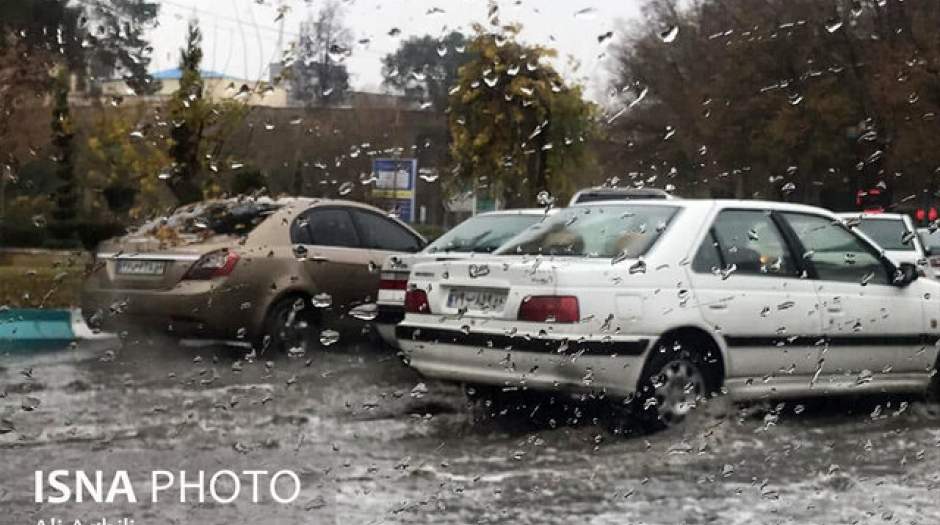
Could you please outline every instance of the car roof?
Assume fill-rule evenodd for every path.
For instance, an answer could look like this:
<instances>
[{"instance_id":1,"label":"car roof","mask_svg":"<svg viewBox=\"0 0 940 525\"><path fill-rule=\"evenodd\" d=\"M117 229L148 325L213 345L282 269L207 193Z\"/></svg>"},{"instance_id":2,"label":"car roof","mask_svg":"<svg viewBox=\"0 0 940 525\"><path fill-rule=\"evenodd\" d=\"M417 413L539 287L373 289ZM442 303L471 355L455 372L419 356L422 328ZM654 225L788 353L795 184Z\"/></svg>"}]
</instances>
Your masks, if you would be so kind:
<instances>
[{"instance_id":1,"label":"car roof","mask_svg":"<svg viewBox=\"0 0 940 525\"><path fill-rule=\"evenodd\" d=\"M847 218L867 220L886 220L903 221L907 215L896 213L873 213L860 211L858 212L838 212L836 215L842 218Z\"/></svg>"},{"instance_id":2,"label":"car roof","mask_svg":"<svg viewBox=\"0 0 940 525\"><path fill-rule=\"evenodd\" d=\"M475 215L472 217L492 216L529 215L536 216L555 213L559 209L553 208L547 210L543 208L520 208L518 209L507 209L482 212Z\"/></svg>"},{"instance_id":3,"label":"car roof","mask_svg":"<svg viewBox=\"0 0 940 525\"><path fill-rule=\"evenodd\" d=\"M829 210L809 205L776 201L724 199L684 199L660 200L628 200L600 201L574 204L571 208L593 207L600 206L651 206L656 207L669 206L687 209L707 210L712 208L725 209L765 210L769 209L773 210L808 213L826 215L834 218L838 217Z\"/></svg>"}]
</instances>

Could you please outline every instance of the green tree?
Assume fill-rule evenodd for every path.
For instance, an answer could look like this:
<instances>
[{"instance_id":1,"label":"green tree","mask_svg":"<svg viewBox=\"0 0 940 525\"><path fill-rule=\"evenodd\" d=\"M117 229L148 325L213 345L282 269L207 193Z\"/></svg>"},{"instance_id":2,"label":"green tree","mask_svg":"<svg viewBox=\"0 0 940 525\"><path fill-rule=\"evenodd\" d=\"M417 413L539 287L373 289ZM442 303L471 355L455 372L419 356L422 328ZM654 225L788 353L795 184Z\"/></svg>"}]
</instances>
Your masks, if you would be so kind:
<instances>
[{"instance_id":1,"label":"green tree","mask_svg":"<svg viewBox=\"0 0 940 525\"><path fill-rule=\"evenodd\" d=\"M156 127L146 126L142 130L138 124L145 117L145 110L142 106L118 111L101 112L89 131L82 157L81 170L85 175L86 184L104 197L104 203L112 215L129 214L135 218L147 215L151 211L166 207L168 203L161 199L159 178L170 163L164 139L154 134Z\"/></svg>"},{"instance_id":2,"label":"green tree","mask_svg":"<svg viewBox=\"0 0 940 525\"><path fill-rule=\"evenodd\" d=\"M74 127L69 106L70 78L67 71L63 67L56 76L54 91L54 102L51 125L52 141L58 186L55 192L55 199L56 207L52 215L55 220L63 223L74 220L77 216L78 192L75 178L74 161Z\"/></svg>"},{"instance_id":3,"label":"green tree","mask_svg":"<svg viewBox=\"0 0 940 525\"><path fill-rule=\"evenodd\" d=\"M472 54L467 52L467 39L461 32L453 31L440 40L428 35L421 37L414 37L404 41L395 53L386 55L383 59L383 70L384 84L405 94L409 99L421 103L431 103L436 110L443 111L448 107L450 89L457 83L459 68L473 59Z\"/></svg>"},{"instance_id":4,"label":"green tree","mask_svg":"<svg viewBox=\"0 0 940 525\"><path fill-rule=\"evenodd\" d=\"M567 175L588 165L592 159L584 143L595 131L595 107L583 100L581 88L567 86L559 74L547 63L547 59L556 55L555 51L544 47L525 45L515 41L520 28L512 26L501 28L500 33L489 33L476 25L476 33L468 49L475 58L460 68L457 82L450 97L449 127L452 141L450 149L456 177L453 183L460 188L488 187L501 197L506 205L514 207L535 204L538 192L545 190L555 194L571 191L572 178Z\"/></svg>"},{"instance_id":5,"label":"green tree","mask_svg":"<svg viewBox=\"0 0 940 525\"><path fill-rule=\"evenodd\" d=\"M203 165L201 148L212 109L203 96L204 86L200 71L200 66L203 54L201 47L201 33L196 21L190 21L188 28L186 46L181 50L180 63L181 76L179 86L169 102L169 111L172 128L170 134L171 139L170 154L174 164L167 183L180 204L186 204L198 201L204 197L199 178L202 173Z\"/></svg>"}]
</instances>

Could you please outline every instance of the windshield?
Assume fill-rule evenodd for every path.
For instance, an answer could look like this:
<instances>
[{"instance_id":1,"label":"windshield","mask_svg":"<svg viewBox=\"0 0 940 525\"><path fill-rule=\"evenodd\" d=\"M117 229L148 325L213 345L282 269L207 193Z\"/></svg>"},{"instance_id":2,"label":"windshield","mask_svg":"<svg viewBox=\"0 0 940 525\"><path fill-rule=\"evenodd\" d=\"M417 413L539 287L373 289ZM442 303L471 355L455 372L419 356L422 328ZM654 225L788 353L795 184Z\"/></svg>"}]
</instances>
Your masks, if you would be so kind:
<instances>
[{"instance_id":1,"label":"windshield","mask_svg":"<svg viewBox=\"0 0 940 525\"><path fill-rule=\"evenodd\" d=\"M906 227L903 221L899 219L895 220L887 219L869 219L863 218L858 227L869 237L884 250L895 251L915 251L915 247L912 234Z\"/></svg>"},{"instance_id":2,"label":"windshield","mask_svg":"<svg viewBox=\"0 0 940 525\"><path fill-rule=\"evenodd\" d=\"M940 230L931 231L928 229L919 230L921 242L928 253L937 254L940 250Z\"/></svg>"},{"instance_id":3,"label":"windshield","mask_svg":"<svg viewBox=\"0 0 940 525\"><path fill-rule=\"evenodd\" d=\"M660 236L677 211L675 206L644 206L613 205L575 207L564 210L543 223L532 227L498 251L497 254L579 256L595 258L612 258L616 257L635 258L645 254Z\"/></svg>"},{"instance_id":4,"label":"windshield","mask_svg":"<svg viewBox=\"0 0 940 525\"><path fill-rule=\"evenodd\" d=\"M544 219L545 214L501 214L499 215L486 215L471 217L436 240L425 249L426 253L453 252L476 253L490 253L494 251L507 241L528 227Z\"/></svg>"}]
</instances>

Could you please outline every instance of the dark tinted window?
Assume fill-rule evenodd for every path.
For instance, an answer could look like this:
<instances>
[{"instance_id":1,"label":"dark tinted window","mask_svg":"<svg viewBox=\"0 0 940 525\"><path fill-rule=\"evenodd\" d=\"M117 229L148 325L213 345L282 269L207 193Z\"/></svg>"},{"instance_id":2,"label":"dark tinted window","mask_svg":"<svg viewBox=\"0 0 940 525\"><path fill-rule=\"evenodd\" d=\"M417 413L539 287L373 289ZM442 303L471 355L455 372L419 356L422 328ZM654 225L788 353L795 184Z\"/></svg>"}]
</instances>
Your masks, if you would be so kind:
<instances>
[{"instance_id":1,"label":"dark tinted window","mask_svg":"<svg viewBox=\"0 0 940 525\"><path fill-rule=\"evenodd\" d=\"M722 263L718 245L713 232L710 231L701 245L693 261L693 270L697 272L711 272L722 267Z\"/></svg>"},{"instance_id":2,"label":"dark tinted window","mask_svg":"<svg viewBox=\"0 0 940 525\"><path fill-rule=\"evenodd\" d=\"M389 251L416 252L421 249L422 243L419 238L397 223L390 219L374 213L358 210L351 210L354 215L362 237L363 245L370 248Z\"/></svg>"},{"instance_id":3,"label":"dark tinted window","mask_svg":"<svg viewBox=\"0 0 940 525\"><path fill-rule=\"evenodd\" d=\"M768 212L757 210L730 210L721 212L713 227L713 232L718 242L723 261L728 268L734 267L735 274L773 275L778 276L794 276L798 274L794 259L787 246L783 236Z\"/></svg>"},{"instance_id":4,"label":"dark tinted window","mask_svg":"<svg viewBox=\"0 0 940 525\"><path fill-rule=\"evenodd\" d=\"M360 247L360 240L348 211L340 208L314 208L300 215L294 222L291 229L292 243L344 247Z\"/></svg>"},{"instance_id":5,"label":"dark tinted window","mask_svg":"<svg viewBox=\"0 0 940 525\"><path fill-rule=\"evenodd\" d=\"M859 223L858 228L882 248L885 250L896 251L915 251L915 247L912 235L902 220L880 219L869 219L863 218Z\"/></svg>"},{"instance_id":6,"label":"dark tinted window","mask_svg":"<svg viewBox=\"0 0 940 525\"><path fill-rule=\"evenodd\" d=\"M834 281L879 284L887 284L891 282L886 266L875 253L875 249L860 239L839 222L823 217L801 214L783 214L808 252L802 256L814 266L819 279Z\"/></svg>"}]
</instances>

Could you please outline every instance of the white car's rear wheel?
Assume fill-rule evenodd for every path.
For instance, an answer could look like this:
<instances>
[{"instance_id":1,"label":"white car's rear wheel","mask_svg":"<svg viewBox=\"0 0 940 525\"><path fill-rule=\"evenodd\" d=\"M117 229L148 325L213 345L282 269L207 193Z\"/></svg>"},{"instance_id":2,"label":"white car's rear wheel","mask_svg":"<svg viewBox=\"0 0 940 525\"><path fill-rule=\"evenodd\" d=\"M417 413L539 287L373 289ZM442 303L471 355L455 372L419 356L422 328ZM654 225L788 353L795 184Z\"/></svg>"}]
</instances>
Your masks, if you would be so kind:
<instances>
[{"instance_id":1,"label":"white car's rear wheel","mask_svg":"<svg viewBox=\"0 0 940 525\"><path fill-rule=\"evenodd\" d=\"M677 338L663 341L655 348L646 366L636 394L631 404L633 415L644 425L653 429L661 429L677 425L683 422L696 407L711 394L720 388L721 375L717 368L714 346L709 342L698 341L690 338Z\"/></svg>"}]
</instances>

